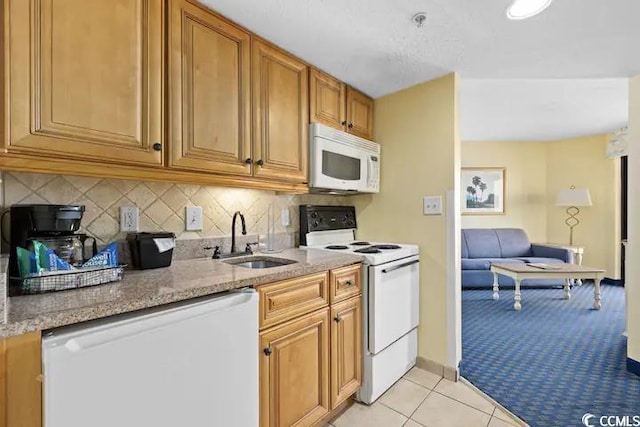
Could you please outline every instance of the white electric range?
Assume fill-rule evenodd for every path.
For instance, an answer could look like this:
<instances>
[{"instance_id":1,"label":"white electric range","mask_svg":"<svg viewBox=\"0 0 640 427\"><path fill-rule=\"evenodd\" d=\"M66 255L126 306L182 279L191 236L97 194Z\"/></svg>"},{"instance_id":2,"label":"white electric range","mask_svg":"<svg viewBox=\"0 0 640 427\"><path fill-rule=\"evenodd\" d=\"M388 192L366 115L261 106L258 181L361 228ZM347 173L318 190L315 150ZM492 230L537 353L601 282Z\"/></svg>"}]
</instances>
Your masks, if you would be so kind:
<instances>
[{"instance_id":1,"label":"white electric range","mask_svg":"<svg viewBox=\"0 0 640 427\"><path fill-rule=\"evenodd\" d=\"M357 398L364 403L371 404L409 370L415 365L417 356L417 327L419 323L419 258L417 245L373 242L355 239L356 227L355 210L354 206L325 206L301 205L300 210L300 235L301 247L346 253L363 257L363 382Z\"/></svg>"}]
</instances>

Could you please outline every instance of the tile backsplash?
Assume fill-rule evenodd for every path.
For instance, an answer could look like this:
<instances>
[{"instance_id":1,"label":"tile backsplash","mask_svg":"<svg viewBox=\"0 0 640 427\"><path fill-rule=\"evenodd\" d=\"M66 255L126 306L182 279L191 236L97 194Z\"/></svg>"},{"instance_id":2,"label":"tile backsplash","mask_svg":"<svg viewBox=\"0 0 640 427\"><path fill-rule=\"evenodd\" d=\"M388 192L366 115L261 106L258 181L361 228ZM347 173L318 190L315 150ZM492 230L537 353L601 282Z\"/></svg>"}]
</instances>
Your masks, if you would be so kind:
<instances>
[{"instance_id":1,"label":"tile backsplash","mask_svg":"<svg viewBox=\"0 0 640 427\"><path fill-rule=\"evenodd\" d=\"M83 204L86 208L82 223L83 231L96 237L101 244L124 239L125 233L119 231L119 206L137 206L139 210L139 231L173 231L179 239L195 239L230 236L231 224L233 213L240 210L245 216L249 234L266 234L269 207L273 206L276 233L294 234L299 231L299 204L349 204L348 199L340 196L308 195L279 195L272 191L254 190L159 182L148 182L55 175L5 172L2 178L4 207L20 203ZM203 210L203 231L185 231L185 206L201 206ZM289 209L290 225L285 227L281 224L281 213L283 209Z\"/></svg>"}]
</instances>

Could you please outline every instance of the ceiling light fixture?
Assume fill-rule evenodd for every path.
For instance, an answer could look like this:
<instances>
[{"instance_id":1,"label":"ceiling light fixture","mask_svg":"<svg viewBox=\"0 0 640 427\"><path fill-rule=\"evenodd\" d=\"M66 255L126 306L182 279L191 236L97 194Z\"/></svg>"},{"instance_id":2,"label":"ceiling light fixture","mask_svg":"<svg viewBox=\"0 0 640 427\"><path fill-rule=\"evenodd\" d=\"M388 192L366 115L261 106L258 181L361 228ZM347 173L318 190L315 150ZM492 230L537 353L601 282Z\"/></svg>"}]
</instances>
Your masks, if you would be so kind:
<instances>
[{"instance_id":1,"label":"ceiling light fixture","mask_svg":"<svg viewBox=\"0 0 640 427\"><path fill-rule=\"evenodd\" d=\"M427 18L427 17L426 13L422 12L418 13L417 13L413 16L412 20L416 25L419 28L423 27L424 23L424 22Z\"/></svg>"},{"instance_id":2,"label":"ceiling light fixture","mask_svg":"<svg viewBox=\"0 0 640 427\"><path fill-rule=\"evenodd\" d=\"M513 0L506 12L507 17L512 20L523 20L534 16L540 13L550 6L553 0Z\"/></svg>"}]
</instances>

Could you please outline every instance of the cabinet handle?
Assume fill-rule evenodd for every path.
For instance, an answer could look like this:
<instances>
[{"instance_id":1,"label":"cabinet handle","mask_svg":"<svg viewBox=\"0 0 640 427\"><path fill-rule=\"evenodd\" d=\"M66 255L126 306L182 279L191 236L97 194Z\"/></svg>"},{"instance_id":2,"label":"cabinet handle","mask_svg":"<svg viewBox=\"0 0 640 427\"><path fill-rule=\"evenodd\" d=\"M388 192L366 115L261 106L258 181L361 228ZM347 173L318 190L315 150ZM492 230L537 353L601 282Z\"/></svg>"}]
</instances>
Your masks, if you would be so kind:
<instances>
[{"instance_id":1,"label":"cabinet handle","mask_svg":"<svg viewBox=\"0 0 640 427\"><path fill-rule=\"evenodd\" d=\"M352 129L353 127L353 123L349 123L348 126L349 129Z\"/></svg>"},{"instance_id":2,"label":"cabinet handle","mask_svg":"<svg viewBox=\"0 0 640 427\"><path fill-rule=\"evenodd\" d=\"M263 350L263 351L266 356L270 356L272 353L272 351L271 347L268 347Z\"/></svg>"},{"instance_id":3,"label":"cabinet handle","mask_svg":"<svg viewBox=\"0 0 640 427\"><path fill-rule=\"evenodd\" d=\"M347 122L346 121L342 121L341 124L342 126L346 126L347 124Z\"/></svg>"},{"instance_id":4,"label":"cabinet handle","mask_svg":"<svg viewBox=\"0 0 640 427\"><path fill-rule=\"evenodd\" d=\"M258 166L262 166L264 165L264 161L261 159L256 162L256 163Z\"/></svg>"},{"instance_id":5,"label":"cabinet handle","mask_svg":"<svg viewBox=\"0 0 640 427\"><path fill-rule=\"evenodd\" d=\"M253 162L254 161L250 158L248 158L245 160L245 164L251 165Z\"/></svg>"},{"instance_id":6,"label":"cabinet handle","mask_svg":"<svg viewBox=\"0 0 640 427\"><path fill-rule=\"evenodd\" d=\"M337 314L334 318L334 320L337 324L338 323L342 320L340 316L338 315Z\"/></svg>"},{"instance_id":7,"label":"cabinet handle","mask_svg":"<svg viewBox=\"0 0 640 427\"><path fill-rule=\"evenodd\" d=\"M346 280L345 283L345 285L349 286L353 285L353 282L350 280Z\"/></svg>"},{"instance_id":8,"label":"cabinet handle","mask_svg":"<svg viewBox=\"0 0 640 427\"><path fill-rule=\"evenodd\" d=\"M153 150L158 151L162 151L162 144L158 143L154 143L152 146Z\"/></svg>"}]
</instances>

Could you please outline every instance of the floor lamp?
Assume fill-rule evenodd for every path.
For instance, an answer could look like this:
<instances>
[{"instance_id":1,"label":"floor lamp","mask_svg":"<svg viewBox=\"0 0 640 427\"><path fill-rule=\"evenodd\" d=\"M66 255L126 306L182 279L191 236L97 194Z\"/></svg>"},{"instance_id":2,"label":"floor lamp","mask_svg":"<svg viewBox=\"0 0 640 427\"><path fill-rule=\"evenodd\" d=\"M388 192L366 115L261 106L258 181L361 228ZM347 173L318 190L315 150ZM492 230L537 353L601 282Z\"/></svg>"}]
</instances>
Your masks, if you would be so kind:
<instances>
[{"instance_id":1,"label":"floor lamp","mask_svg":"<svg viewBox=\"0 0 640 427\"><path fill-rule=\"evenodd\" d=\"M579 207L592 206L591 196L589 190L586 188L577 188L573 185L568 189L564 189L559 192L556 204L558 206L567 207L566 212L568 216L564 223L570 228L569 245L573 245L573 230L580 222L577 217L580 211Z\"/></svg>"}]
</instances>

